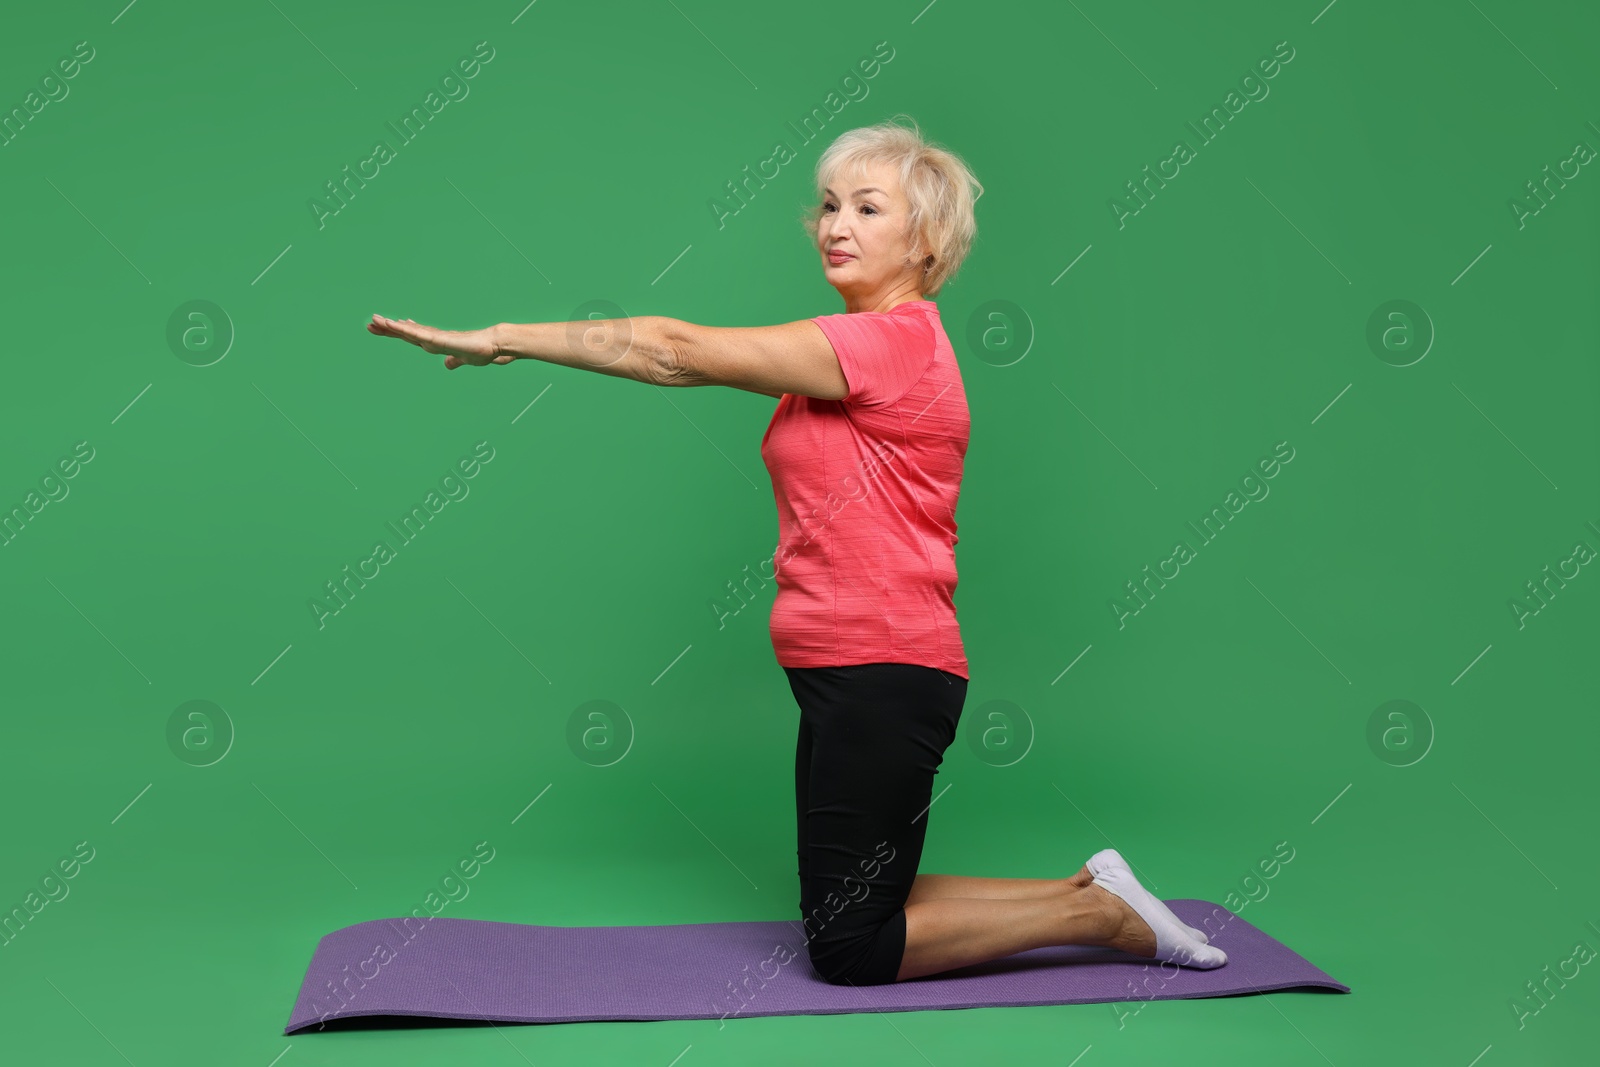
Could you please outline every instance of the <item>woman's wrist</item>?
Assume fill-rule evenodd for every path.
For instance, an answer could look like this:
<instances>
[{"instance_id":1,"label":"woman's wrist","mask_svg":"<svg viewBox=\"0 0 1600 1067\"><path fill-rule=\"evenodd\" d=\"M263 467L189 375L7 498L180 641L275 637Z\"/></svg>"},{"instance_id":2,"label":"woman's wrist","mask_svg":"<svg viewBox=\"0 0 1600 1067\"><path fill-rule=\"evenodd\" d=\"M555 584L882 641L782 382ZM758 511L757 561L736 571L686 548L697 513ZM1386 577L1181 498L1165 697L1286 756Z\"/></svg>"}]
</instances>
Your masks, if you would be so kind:
<instances>
[{"instance_id":1,"label":"woman's wrist","mask_svg":"<svg viewBox=\"0 0 1600 1067\"><path fill-rule=\"evenodd\" d=\"M498 323L488 328L488 334L494 357L508 356L512 359L524 358L521 354L508 350L506 344L505 323Z\"/></svg>"}]
</instances>

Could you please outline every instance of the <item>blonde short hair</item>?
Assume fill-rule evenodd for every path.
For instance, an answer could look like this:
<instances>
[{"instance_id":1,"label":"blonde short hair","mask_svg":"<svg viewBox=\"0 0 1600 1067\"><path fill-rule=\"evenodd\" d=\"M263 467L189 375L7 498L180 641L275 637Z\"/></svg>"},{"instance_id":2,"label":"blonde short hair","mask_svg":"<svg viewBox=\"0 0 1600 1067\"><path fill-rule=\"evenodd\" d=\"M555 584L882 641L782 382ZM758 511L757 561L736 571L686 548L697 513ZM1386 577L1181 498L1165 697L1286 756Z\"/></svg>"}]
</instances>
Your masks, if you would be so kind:
<instances>
[{"instance_id":1,"label":"blonde short hair","mask_svg":"<svg viewBox=\"0 0 1600 1067\"><path fill-rule=\"evenodd\" d=\"M984 189L961 158L941 145L925 141L914 120L910 129L892 120L846 131L831 143L816 163L816 202L806 212L802 222L815 246L821 216L824 191L836 175L848 172L861 165L886 162L897 167L902 192L909 204L908 242L912 249L905 265L913 270L918 263L916 248L927 249L921 258L929 261L920 289L932 297L956 274L976 235L974 205Z\"/></svg>"}]
</instances>

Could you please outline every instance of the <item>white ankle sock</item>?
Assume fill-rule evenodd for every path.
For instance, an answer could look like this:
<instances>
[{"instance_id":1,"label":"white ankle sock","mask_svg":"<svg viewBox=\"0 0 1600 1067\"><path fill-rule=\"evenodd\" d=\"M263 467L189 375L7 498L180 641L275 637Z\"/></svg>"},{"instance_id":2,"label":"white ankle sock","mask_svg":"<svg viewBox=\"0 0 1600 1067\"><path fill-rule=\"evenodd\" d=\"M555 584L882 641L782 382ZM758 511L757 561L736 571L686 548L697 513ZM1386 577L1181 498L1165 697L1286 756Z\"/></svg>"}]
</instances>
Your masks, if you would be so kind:
<instances>
[{"instance_id":1,"label":"white ankle sock","mask_svg":"<svg viewBox=\"0 0 1600 1067\"><path fill-rule=\"evenodd\" d=\"M1186 926L1172 918L1169 910L1140 884L1129 868L1107 865L1094 877L1094 884L1124 900L1149 925L1156 939L1156 959L1199 969L1212 969L1226 964L1228 958L1220 949L1199 941L1188 934Z\"/></svg>"},{"instance_id":2,"label":"white ankle sock","mask_svg":"<svg viewBox=\"0 0 1600 1067\"><path fill-rule=\"evenodd\" d=\"M1110 868L1120 868L1132 873L1132 869L1117 850L1108 848L1097 853L1089 859L1085 865L1092 875L1097 876L1102 872ZM1196 940L1204 944L1209 943L1209 939L1205 932L1184 923L1158 898L1151 895L1151 899L1165 914L1168 919L1180 927Z\"/></svg>"}]
</instances>

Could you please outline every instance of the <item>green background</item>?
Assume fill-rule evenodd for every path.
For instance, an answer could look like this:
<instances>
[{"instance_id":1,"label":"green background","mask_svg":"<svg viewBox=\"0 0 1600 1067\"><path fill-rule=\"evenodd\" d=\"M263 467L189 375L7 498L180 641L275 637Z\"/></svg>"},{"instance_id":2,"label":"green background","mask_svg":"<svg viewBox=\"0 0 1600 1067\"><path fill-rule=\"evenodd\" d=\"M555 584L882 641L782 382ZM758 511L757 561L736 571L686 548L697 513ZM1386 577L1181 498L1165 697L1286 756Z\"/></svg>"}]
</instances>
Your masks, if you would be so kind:
<instances>
[{"instance_id":1,"label":"green background","mask_svg":"<svg viewBox=\"0 0 1600 1067\"><path fill-rule=\"evenodd\" d=\"M820 3L764 7L718 1L205 5L112 0L13 11L0 38L0 109L10 112L84 39L95 56L0 152L7 358L0 505L18 507L80 440L95 454L0 552L6 654L3 907L14 907L81 840L95 856L0 953L8 1059L89 1064L768 1063L1352 1063L1543 1064L1590 1058L1600 976L1585 967L1520 1024L1513 1002L1582 944L1600 951L1593 794L1598 576L1590 564L1521 623L1510 602L1583 543L1597 549L1597 196L1591 163L1520 224L1511 202L1582 143L1600 147L1594 14L1568 2L1529 12L1503 0L1396 4ZM657 1023L435 1028L281 1036L316 939L349 923L408 913L479 840L497 851L447 915L564 926L788 919L795 910L792 765L797 709L769 645L770 582L741 609L729 586L772 555L778 524L758 444L776 401L723 388L667 390L532 361L445 373L440 357L364 332L372 312L451 328L572 319L589 301L715 325L766 325L842 310L799 226L817 156L837 133L902 112L966 159L985 186L973 253L937 302L962 366L973 419L960 521L958 608L972 673L962 737L946 756L924 871L1059 878L1114 843L1164 898L1250 899L1238 912L1355 990L1136 1004ZM322 628L308 605L483 440L495 459ZM1295 455L1211 544L1188 531L1282 440ZM388 130L482 40L495 54L409 145ZM1295 54L1209 145L1189 130L1284 40ZM894 56L809 143L790 130L885 40ZM309 203L382 137L396 156L320 228ZM1196 158L1120 227L1110 202L1182 138ZM1183 538L1197 557L1123 626L1110 604ZM710 202L781 140L798 156L720 226ZM591 700L615 704L604 745L572 748L568 726ZM169 743L169 720L194 699L215 703L211 734ZM1395 299L1420 307L1380 345L1368 344L1369 322ZM1377 743L1368 725L1394 699L1418 708ZM1269 881L1250 876L1280 841L1295 854ZM200 324L187 346L168 342L174 320Z\"/></svg>"}]
</instances>

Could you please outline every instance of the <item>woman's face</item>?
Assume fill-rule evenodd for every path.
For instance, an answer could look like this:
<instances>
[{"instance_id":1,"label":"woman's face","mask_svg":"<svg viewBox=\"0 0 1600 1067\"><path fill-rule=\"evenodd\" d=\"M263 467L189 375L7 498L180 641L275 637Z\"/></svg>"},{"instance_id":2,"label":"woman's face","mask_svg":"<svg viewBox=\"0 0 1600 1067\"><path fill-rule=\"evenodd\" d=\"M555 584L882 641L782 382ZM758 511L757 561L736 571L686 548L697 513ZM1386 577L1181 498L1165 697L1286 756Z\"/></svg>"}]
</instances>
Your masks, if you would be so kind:
<instances>
[{"instance_id":1,"label":"woman's face","mask_svg":"<svg viewBox=\"0 0 1600 1067\"><path fill-rule=\"evenodd\" d=\"M848 299L853 296L869 304L908 293L920 297L921 267L907 267L909 206L903 196L895 167L886 163L876 163L847 174L836 173L827 185L818 222L817 239L826 279Z\"/></svg>"}]
</instances>

